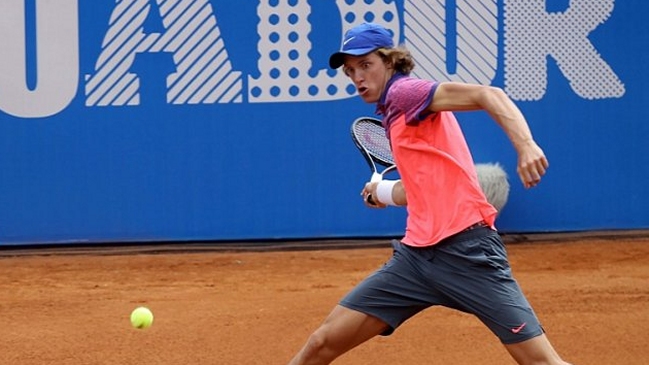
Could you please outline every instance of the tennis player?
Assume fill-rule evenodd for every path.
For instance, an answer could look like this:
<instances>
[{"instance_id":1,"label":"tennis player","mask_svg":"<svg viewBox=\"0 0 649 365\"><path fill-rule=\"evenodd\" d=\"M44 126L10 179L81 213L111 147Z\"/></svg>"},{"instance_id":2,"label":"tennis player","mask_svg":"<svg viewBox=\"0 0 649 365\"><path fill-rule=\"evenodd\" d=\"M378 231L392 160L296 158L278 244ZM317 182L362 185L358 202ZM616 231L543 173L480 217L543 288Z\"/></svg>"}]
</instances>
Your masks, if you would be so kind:
<instances>
[{"instance_id":1,"label":"tennis player","mask_svg":"<svg viewBox=\"0 0 649 365\"><path fill-rule=\"evenodd\" d=\"M480 188L469 148L452 111L486 110L506 133L518 154L517 172L525 188L537 186L548 167L548 160L533 138L524 116L500 88L453 82L437 82L409 77L415 63L407 49L394 46L390 32L377 24L365 23L346 32L341 50L330 56L329 65L334 69L341 67L355 85L360 96L366 103L375 103L391 144L401 180L366 184L362 192L363 198L372 195L379 207L408 204L405 237L393 243L393 255L385 265L360 283L338 303L320 327L315 330L289 364L328 364L344 353L378 335L388 336L408 319L424 309L438 305L473 314L495 334L518 364L566 364L552 347L536 315L512 275L504 245L494 226L497 210L488 203ZM423 338L419 346L428 346Z\"/></svg>"}]
</instances>

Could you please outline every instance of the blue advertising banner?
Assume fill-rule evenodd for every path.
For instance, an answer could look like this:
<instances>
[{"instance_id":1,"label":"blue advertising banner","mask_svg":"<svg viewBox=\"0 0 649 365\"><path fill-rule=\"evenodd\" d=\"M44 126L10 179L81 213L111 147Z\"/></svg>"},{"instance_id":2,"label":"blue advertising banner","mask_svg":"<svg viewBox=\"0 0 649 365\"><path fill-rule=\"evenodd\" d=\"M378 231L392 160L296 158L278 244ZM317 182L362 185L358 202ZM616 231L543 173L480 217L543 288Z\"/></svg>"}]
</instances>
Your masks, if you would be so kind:
<instances>
[{"instance_id":1,"label":"blue advertising banner","mask_svg":"<svg viewBox=\"0 0 649 365\"><path fill-rule=\"evenodd\" d=\"M366 20L381 24L394 31L395 42L408 46L416 60L415 76L442 81L461 81L502 87L521 109L551 163L547 176L537 188L525 191L516 175L516 154L502 130L483 111L457 114L477 162L499 162L509 174L512 190L496 225L503 232L536 232L649 228L647 183L649 160L648 92L649 28L644 18L649 11L649 2L609 0L453 0L270 0L248 1L212 0L2 0L0 8L0 245L36 243L284 239L378 236L399 236L405 228L405 211L401 207L374 211L363 206L359 193L370 173L349 137L349 124L359 116L374 116L374 107L363 103L345 74L327 67L328 56L339 48L344 31Z\"/></svg>"}]
</instances>

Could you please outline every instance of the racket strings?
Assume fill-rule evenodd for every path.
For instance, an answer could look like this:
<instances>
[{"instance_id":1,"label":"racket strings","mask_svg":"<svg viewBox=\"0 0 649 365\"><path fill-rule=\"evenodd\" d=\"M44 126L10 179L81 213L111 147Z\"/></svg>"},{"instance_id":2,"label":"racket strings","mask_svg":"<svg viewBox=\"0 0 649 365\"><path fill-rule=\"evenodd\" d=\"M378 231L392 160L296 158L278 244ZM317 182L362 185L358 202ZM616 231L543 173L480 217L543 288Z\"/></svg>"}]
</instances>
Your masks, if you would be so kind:
<instances>
[{"instance_id":1,"label":"racket strings","mask_svg":"<svg viewBox=\"0 0 649 365\"><path fill-rule=\"evenodd\" d=\"M382 126L370 121L366 121L360 120L355 124L353 129L357 139L372 157L386 164L394 164L393 157L388 138L385 135L385 130Z\"/></svg>"}]
</instances>

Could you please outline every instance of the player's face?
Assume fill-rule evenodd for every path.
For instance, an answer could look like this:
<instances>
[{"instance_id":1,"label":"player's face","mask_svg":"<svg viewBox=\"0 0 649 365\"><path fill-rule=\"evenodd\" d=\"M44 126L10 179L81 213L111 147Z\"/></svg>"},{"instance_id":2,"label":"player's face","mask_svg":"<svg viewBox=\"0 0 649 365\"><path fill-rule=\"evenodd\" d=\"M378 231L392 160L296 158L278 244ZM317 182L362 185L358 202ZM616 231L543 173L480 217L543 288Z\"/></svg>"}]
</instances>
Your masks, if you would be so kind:
<instances>
[{"instance_id":1,"label":"player's face","mask_svg":"<svg viewBox=\"0 0 649 365\"><path fill-rule=\"evenodd\" d=\"M369 54L361 56L345 56L345 61L343 67L343 71L352 81L356 87L359 95L366 103L375 103L379 101L385 87L394 71L384 63L382 58L375 52Z\"/></svg>"}]
</instances>

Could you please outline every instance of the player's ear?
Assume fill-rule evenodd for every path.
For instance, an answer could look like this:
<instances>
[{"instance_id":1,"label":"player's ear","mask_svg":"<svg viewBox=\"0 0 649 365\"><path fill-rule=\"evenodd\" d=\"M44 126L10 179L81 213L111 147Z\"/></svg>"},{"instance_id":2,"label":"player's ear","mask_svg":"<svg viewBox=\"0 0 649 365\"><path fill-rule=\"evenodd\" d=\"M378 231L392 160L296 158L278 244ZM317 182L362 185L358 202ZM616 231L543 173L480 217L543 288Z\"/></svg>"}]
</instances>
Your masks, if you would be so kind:
<instances>
[{"instance_id":1,"label":"player's ear","mask_svg":"<svg viewBox=\"0 0 649 365\"><path fill-rule=\"evenodd\" d=\"M391 70L395 69L396 66L395 57L391 54L384 58L384 60L387 69Z\"/></svg>"},{"instance_id":2,"label":"player's ear","mask_svg":"<svg viewBox=\"0 0 649 365\"><path fill-rule=\"evenodd\" d=\"M390 70L394 68L394 64L391 58L390 57L382 56L381 58L384 65L386 69Z\"/></svg>"},{"instance_id":3,"label":"player's ear","mask_svg":"<svg viewBox=\"0 0 649 365\"><path fill-rule=\"evenodd\" d=\"M393 63L392 59L389 55L385 53L385 50L381 49L379 49L374 52L379 56L379 57L386 68L390 69L393 67Z\"/></svg>"}]
</instances>

